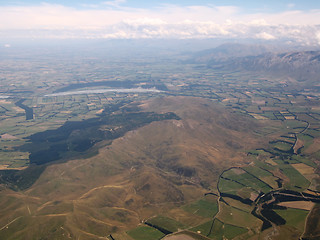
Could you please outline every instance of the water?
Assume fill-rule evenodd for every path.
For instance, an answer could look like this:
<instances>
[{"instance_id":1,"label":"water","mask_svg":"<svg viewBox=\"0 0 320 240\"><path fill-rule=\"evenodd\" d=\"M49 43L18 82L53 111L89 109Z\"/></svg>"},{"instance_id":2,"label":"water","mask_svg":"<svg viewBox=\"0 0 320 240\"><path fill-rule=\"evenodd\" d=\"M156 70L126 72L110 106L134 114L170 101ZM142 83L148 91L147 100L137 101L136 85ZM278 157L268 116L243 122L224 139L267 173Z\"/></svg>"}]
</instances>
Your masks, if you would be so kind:
<instances>
[{"instance_id":1,"label":"water","mask_svg":"<svg viewBox=\"0 0 320 240\"><path fill-rule=\"evenodd\" d=\"M45 97L62 96L72 95L87 94L96 94L109 92L126 93L143 93L152 92L157 93L164 92L153 88L148 89L140 88L131 88L127 89L103 89L87 90L75 91L71 91L56 93L49 94L45 95Z\"/></svg>"},{"instance_id":2,"label":"water","mask_svg":"<svg viewBox=\"0 0 320 240\"><path fill-rule=\"evenodd\" d=\"M0 99L5 99L11 97L9 96L0 95Z\"/></svg>"}]
</instances>

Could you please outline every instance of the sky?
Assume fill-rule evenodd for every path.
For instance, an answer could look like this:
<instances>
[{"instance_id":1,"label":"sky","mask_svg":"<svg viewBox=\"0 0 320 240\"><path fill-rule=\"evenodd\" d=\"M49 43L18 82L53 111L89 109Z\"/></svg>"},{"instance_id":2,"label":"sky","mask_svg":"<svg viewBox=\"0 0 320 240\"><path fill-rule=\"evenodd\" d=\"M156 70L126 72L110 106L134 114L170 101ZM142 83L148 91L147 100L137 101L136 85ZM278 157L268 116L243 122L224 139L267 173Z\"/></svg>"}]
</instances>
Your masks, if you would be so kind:
<instances>
[{"instance_id":1,"label":"sky","mask_svg":"<svg viewBox=\"0 0 320 240\"><path fill-rule=\"evenodd\" d=\"M227 39L253 39L270 41L281 40L289 42L296 42L307 45L320 45L320 0L225 0L130 0L46 0L42 1L34 0L16 0L6 1L0 0L0 40L6 38L57 38L61 39L74 38L80 38L133 39L145 38L170 39L214 38Z\"/></svg>"}]
</instances>

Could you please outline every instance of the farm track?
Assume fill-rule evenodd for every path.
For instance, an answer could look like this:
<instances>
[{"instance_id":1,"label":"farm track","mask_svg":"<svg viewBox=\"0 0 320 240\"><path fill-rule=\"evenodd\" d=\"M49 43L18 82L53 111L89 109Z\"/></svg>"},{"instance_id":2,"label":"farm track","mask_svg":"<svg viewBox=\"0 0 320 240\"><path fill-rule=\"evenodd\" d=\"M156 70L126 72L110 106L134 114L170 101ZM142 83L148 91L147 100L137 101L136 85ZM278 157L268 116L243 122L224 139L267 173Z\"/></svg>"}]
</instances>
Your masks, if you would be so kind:
<instances>
[{"instance_id":1,"label":"farm track","mask_svg":"<svg viewBox=\"0 0 320 240\"><path fill-rule=\"evenodd\" d=\"M19 219L23 217L24 216L20 216L16 218L1 228L0 229L1 232L2 230L9 227L9 225L10 225Z\"/></svg>"}]
</instances>

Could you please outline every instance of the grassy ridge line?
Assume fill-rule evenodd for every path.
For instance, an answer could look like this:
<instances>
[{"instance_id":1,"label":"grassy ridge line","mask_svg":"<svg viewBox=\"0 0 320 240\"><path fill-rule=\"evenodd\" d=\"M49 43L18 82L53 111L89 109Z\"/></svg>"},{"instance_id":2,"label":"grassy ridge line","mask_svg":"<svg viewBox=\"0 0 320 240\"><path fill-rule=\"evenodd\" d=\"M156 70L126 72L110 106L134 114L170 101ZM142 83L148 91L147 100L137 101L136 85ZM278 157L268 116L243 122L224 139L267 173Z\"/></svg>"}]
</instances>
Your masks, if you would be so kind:
<instances>
[{"instance_id":1,"label":"grassy ridge line","mask_svg":"<svg viewBox=\"0 0 320 240\"><path fill-rule=\"evenodd\" d=\"M7 184L13 189L18 189L22 190L30 187L34 183L44 170L46 165L61 159L67 153L70 159L70 151L74 152L71 156L76 157L83 155L83 152L89 150L96 143L103 140L113 140L122 136L127 132L137 128L141 127L154 121L159 121L171 119L179 119L179 117L173 113L158 114L147 112L142 112L138 113L124 113L110 117L104 117L78 122L67 122L61 127L55 130L49 130L32 135L28 138L33 141L18 148L22 150L31 152L30 157L31 163L44 166L31 166L24 170L18 171L0 170L0 183ZM110 134L109 135L110 130L106 133L101 133L100 127L106 124L111 124L113 128L116 126L121 126ZM72 136L72 132L80 131L76 138Z\"/></svg>"}]
</instances>

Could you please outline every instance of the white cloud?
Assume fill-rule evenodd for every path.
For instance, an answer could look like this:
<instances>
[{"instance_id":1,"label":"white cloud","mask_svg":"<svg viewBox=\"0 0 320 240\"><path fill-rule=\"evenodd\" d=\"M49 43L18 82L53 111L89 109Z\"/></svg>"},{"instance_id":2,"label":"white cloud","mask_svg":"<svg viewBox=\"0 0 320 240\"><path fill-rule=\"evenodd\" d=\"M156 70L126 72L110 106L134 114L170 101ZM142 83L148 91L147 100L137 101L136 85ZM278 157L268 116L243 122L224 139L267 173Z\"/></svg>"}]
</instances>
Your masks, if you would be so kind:
<instances>
[{"instance_id":1,"label":"white cloud","mask_svg":"<svg viewBox=\"0 0 320 240\"><path fill-rule=\"evenodd\" d=\"M59 5L43 4L38 6L20 7L0 7L0 36L10 37L59 38L155 38L255 38L268 40L283 39L290 41L304 42L308 44L320 44L320 9L306 12L300 11L287 11L275 14L243 14L240 9L232 6L196 6L182 7L174 5L164 5L155 10L126 8L120 7L125 0L104 1L105 8L92 8L84 10L80 10Z\"/></svg>"},{"instance_id":2,"label":"white cloud","mask_svg":"<svg viewBox=\"0 0 320 240\"><path fill-rule=\"evenodd\" d=\"M290 9L295 7L296 5L293 3L289 3L288 5L287 3L287 8L291 8Z\"/></svg>"},{"instance_id":3,"label":"white cloud","mask_svg":"<svg viewBox=\"0 0 320 240\"><path fill-rule=\"evenodd\" d=\"M103 2L103 4L108 5L114 7L121 7L119 6L127 1L125 0L112 0L114 1L109 1Z\"/></svg>"},{"instance_id":4,"label":"white cloud","mask_svg":"<svg viewBox=\"0 0 320 240\"><path fill-rule=\"evenodd\" d=\"M158 18L138 18L136 19L124 19L122 22L127 24L130 25L138 27L138 26L159 25L165 25L168 23Z\"/></svg>"},{"instance_id":5,"label":"white cloud","mask_svg":"<svg viewBox=\"0 0 320 240\"><path fill-rule=\"evenodd\" d=\"M273 40L277 38L272 35L268 33L264 32L259 32L261 33L256 34L256 38L260 39L269 40Z\"/></svg>"},{"instance_id":6,"label":"white cloud","mask_svg":"<svg viewBox=\"0 0 320 240\"><path fill-rule=\"evenodd\" d=\"M320 45L320 28L319 31L315 33L315 37L319 45Z\"/></svg>"}]
</instances>

